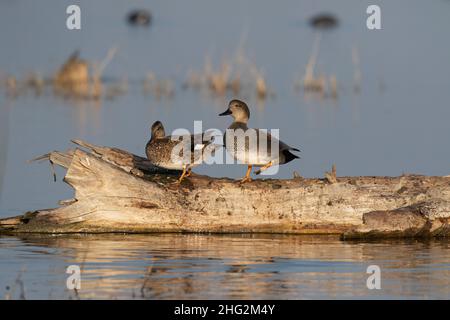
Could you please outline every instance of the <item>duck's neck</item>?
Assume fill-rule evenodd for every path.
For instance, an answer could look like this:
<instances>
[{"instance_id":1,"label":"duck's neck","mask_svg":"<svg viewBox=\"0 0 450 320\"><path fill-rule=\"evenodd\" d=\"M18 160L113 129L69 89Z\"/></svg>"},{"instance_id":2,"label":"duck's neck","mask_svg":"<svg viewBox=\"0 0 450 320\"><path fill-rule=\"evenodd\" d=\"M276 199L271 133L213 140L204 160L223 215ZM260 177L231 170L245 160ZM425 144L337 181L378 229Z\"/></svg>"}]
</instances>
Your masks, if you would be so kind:
<instances>
[{"instance_id":1,"label":"duck's neck","mask_svg":"<svg viewBox=\"0 0 450 320\"><path fill-rule=\"evenodd\" d=\"M162 133L161 135L161 132L154 132L156 133L152 133L150 141L153 141L164 138L164 134Z\"/></svg>"},{"instance_id":2,"label":"duck's neck","mask_svg":"<svg viewBox=\"0 0 450 320\"><path fill-rule=\"evenodd\" d=\"M230 126L229 129L240 129L244 130L248 129L247 124L247 122L244 122L237 121L233 122Z\"/></svg>"}]
</instances>

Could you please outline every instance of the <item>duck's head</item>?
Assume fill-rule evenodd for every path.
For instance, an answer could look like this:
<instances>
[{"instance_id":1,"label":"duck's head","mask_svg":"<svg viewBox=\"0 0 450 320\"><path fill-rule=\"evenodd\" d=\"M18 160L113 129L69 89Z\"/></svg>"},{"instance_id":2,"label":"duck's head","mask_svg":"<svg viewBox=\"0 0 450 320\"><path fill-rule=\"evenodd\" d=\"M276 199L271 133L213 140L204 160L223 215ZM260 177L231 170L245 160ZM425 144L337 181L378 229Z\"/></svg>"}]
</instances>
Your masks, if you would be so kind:
<instances>
[{"instance_id":1,"label":"duck's head","mask_svg":"<svg viewBox=\"0 0 450 320\"><path fill-rule=\"evenodd\" d=\"M155 121L151 127L151 137L152 139L156 139L163 138L165 135L165 131L163 125L160 121Z\"/></svg>"},{"instance_id":2,"label":"duck's head","mask_svg":"<svg viewBox=\"0 0 450 320\"><path fill-rule=\"evenodd\" d=\"M235 122L240 122L247 123L249 119L250 115L250 112L248 107L245 102L236 99L230 101L229 105L227 110L219 115L219 116L223 116L230 115L233 117Z\"/></svg>"}]
</instances>

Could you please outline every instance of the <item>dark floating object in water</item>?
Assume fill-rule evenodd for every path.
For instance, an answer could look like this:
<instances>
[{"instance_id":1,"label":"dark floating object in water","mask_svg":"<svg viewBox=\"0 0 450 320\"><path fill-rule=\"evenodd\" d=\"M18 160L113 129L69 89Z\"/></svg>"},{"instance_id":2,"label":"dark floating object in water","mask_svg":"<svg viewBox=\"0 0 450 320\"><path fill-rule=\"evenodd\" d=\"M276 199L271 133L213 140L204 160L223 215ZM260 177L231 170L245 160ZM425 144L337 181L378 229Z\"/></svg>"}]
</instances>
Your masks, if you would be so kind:
<instances>
[{"instance_id":1,"label":"dark floating object in water","mask_svg":"<svg viewBox=\"0 0 450 320\"><path fill-rule=\"evenodd\" d=\"M151 22L152 18L152 16L150 12L144 9L140 9L132 11L128 15L128 19L127 19L130 25L144 26L148 26Z\"/></svg>"},{"instance_id":2,"label":"dark floating object in water","mask_svg":"<svg viewBox=\"0 0 450 320\"><path fill-rule=\"evenodd\" d=\"M312 27L320 29L328 29L336 27L338 23L338 19L333 15L324 13L325 14L320 14L316 15L311 18L310 18L309 22Z\"/></svg>"}]
</instances>

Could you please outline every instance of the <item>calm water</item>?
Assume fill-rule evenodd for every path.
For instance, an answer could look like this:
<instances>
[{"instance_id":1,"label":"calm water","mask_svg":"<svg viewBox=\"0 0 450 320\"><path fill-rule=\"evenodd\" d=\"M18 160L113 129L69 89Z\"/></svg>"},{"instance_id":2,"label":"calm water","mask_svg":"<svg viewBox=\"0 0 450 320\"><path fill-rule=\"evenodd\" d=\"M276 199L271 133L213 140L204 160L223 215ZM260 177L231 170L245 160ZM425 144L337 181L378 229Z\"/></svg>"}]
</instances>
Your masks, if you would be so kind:
<instances>
[{"instance_id":1,"label":"calm water","mask_svg":"<svg viewBox=\"0 0 450 320\"><path fill-rule=\"evenodd\" d=\"M281 139L302 150L302 158L281 168L278 177L289 178L294 170L307 177L322 176L335 162L339 175L399 175L405 172L432 175L449 175L450 63L450 0L421 0L381 1L382 31L369 31L366 27L366 8L372 1L272 1L212 0L141 1L138 5L152 9L154 20L150 28L134 29L125 24L125 14L135 7L124 1L77 1L82 11L82 31L68 31L65 27L67 1L0 1L0 78L10 74L22 79L32 70L49 78L75 49L80 49L83 58L99 62L112 46L120 49L105 71L105 79L128 79L129 89L125 95L96 103L75 103L54 97L49 89L39 98L30 93L10 100L0 87L0 217L16 215L25 211L56 206L58 200L72 197L72 190L61 181L64 171L57 169L58 181L54 184L47 164L26 164L28 159L55 149L68 149L72 138L81 138L96 144L120 147L142 156L149 134L149 127L154 120L163 120L168 130L182 127L193 130L193 120L203 120L203 128L226 128L231 120L218 117L232 95L217 98L181 88L189 69L201 69L208 53L217 69L221 60L234 54L242 40L246 54L264 71L268 85L275 93L275 97L262 101L246 97L252 111L251 126L280 129ZM0 290L13 284L21 267L27 268L22 276L28 298L61 298L71 295L64 290L65 266L84 260L83 297L141 297L141 288L147 273L144 297L291 298L377 297L448 298L448 243L375 243L353 244L319 238L268 238L189 236L172 236L27 238L1 238L0 261ZM306 22L311 15L323 11L334 13L340 20L339 28L322 33L317 72L336 75L339 87L339 99L307 99L293 88L294 79L303 74L316 35ZM175 96L169 100L142 95L141 82L150 70L159 77L171 79L175 85ZM241 177L246 169L238 165L204 166L194 169L199 173L215 176ZM383 270L383 291L368 291L365 286L365 267L378 262ZM358 48L362 76L360 93L353 92L352 47Z\"/></svg>"},{"instance_id":2,"label":"calm water","mask_svg":"<svg viewBox=\"0 0 450 320\"><path fill-rule=\"evenodd\" d=\"M414 299L450 299L450 251L448 242L398 242L360 243L342 242L334 237L280 236L252 236L166 235L131 236L111 235L107 236L59 237L26 237L22 238L6 237L0 238L0 293L19 298L21 293L20 280L23 284L25 298L63 299L67 298L172 299L309 299L315 298L332 299L340 298L377 299L381 298ZM66 268L74 263L82 268L81 289L77 296L66 288ZM366 272L368 265L378 265L381 269L381 290L369 290L365 284L368 276Z\"/></svg>"}]
</instances>

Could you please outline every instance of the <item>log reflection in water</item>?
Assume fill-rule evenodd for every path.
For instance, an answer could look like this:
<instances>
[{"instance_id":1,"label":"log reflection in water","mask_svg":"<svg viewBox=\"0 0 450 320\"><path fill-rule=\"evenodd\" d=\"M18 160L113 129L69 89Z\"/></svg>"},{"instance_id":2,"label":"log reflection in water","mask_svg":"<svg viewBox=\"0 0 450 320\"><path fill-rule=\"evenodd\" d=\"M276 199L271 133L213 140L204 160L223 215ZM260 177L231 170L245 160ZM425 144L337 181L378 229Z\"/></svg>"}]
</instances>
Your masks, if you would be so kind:
<instances>
[{"instance_id":1,"label":"log reflection in water","mask_svg":"<svg viewBox=\"0 0 450 320\"><path fill-rule=\"evenodd\" d=\"M63 256L67 265L78 264L82 269L82 288L78 293L80 298L196 299L221 298L227 299L296 298L336 298L394 296L406 296L423 297L432 296L449 297L450 256L448 242L424 241L342 242L332 236L214 235L191 235L165 234L161 235L138 235L40 236L26 235L21 240L28 246L40 246L58 256ZM366 286L366 267L372 264L380 265L382 272L382 291L368 290ZM56 252L47 248L56 248Z\"/></svg>"}]
</instances>

